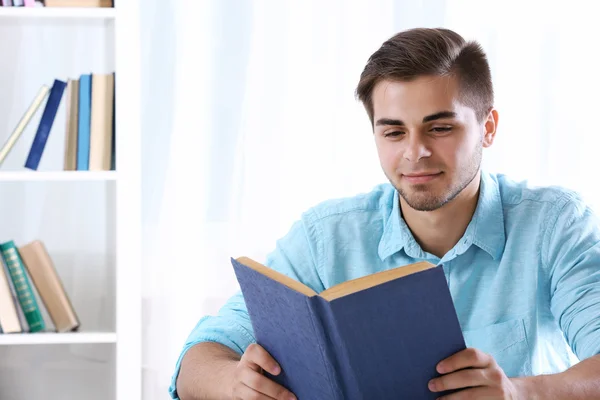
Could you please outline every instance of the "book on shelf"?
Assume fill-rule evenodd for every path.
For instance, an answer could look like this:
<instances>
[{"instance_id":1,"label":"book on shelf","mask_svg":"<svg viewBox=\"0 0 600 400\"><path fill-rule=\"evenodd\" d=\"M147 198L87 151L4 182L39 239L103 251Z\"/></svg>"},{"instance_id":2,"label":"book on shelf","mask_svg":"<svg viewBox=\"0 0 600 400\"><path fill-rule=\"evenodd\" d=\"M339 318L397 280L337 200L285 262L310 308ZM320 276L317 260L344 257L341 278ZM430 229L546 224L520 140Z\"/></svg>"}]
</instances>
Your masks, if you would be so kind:
<instances>
[{"instance_id":1,"label":"book on shelf","mask_svg":"<svg viewBox=\"0 0 600 400\"><path fill-rule=\"evenodd\" d=\"M23 140L27 128L38 111L43 108L42 115L31 144L24 166L30 170L38 170L50 135L57 122L57 117L61 103L65 103L64 138L65 142L62 169L66 171L106 171L115 170L115 74L88 73L80 75L77 79L55 80L52 86L42 85L35 97L0 150L0 165L4 162L18 141Z\"/></svg>"},{"instance_id":2,"label":"book on shelf","mask_svg":"<svg viewBox=\"0 0 600 400\"><path fill-rule=\"evenodd\" d=\"M38 332L45 330L45 324L40 309L33 292L30 280L26 272L24 264L20 256L14 241L11 241L0 244L0 250L3 260L7 264L10 276L15 286L19 304L22 309L31 333Z\"/></svg>"},{"instance_id":3,"label":"book on shelf","mask_svg":"<svg viewBox=\"0 0 600 400\"><path fill-rule=\"evenodd\" d=\"M18 313L18 309L22 311L21 307L17 307L18 301L14 287L14 284L6 268L6 264L2 260L3 271L0 271L0 327L3 333L19 333L25 330L24 322L21 319Z\"/></svg>"},{"instance_id":4,"label":"book on shelf","mask_svg":"<svg viewBox=\"0 0 600 400\"><path fill-rule=\"evenodd\" d=\"M50 92L49 97L32 144L25 164L25 167L32 170L37 170L43 152L57 113L64 91L66 85L65 82L59 80L55 80Z\"/></svg>"},{"instance_id":5,"label":"book on shelf","mask_svg":"<svg viewBox=\"0 0 600 400\"><path fill-rule=\"evenodd\" d=\"M462 332L442 267L425 262L395 268L338 284L320 293L293 279L246 257L231 260L245 301L257 343L266 349L281 366L282 372L275 376L265 374L294 393L300 398L330 400L374 398L381 400L402 398L419 399L434 399L442 394L429 392L428 381L439 375L436 370L437 363L453 354L466 348Z\"/></svg>"},{"instance_id":6,"label":"book on shelf","mask_svg":"<svg viewBox=\"0 0 600 400\"><path fill-rule=\"evenodd\" d=\"M80 326L80 322L68 296L51 258L44 244L39 239L18 248L19 253L28 272L51 319L55 329L58 332L69 332L77 330Z\"/></svg>"},{"instance_id":7,"label":"book on shelf","mask_svg":"<svg viewBox=\"0 0 600 400\"><path fill-rule=\"evenodd\" d=\"M106 8L113 7L113 0L45 0L44 3L46 7L95 7Z\"/></svg>"},{"instance_id":8,"label":"book on shelf","mask_svg":"<svg viewBox=\"0 0 600 400\"><path fill-rule=\"evenodd\" d=\"M33 101L20 120L8 139L0 150L0 165L4 160L25 130L34 115L47 97L51 89L46 85L42 85Z\"/></svg>"},{"instance_id":9,"label":"book on shelf","mask_svg":"<svg viewBox=\"0 0 600 400\"><path fill-rule=\"evenodd\" d=\"M68 79L66 93L66 121L65 143L64 170L69 171L77 170L77 149L79 110L79 80Z\"/></svg>"},{"instance_id":10,"label":"book on shelf","mask_svg":"<svg viewBox=\"0 0 600 400\"><path fill-rule=\"evenodd\" d=\"M0 244L0 259L5 268L0 270L0 327L3 333L31 333L52 331L59 333L77 331L80 326L79 320L48 252L42 241L35 240L23 246L17 246L13 240ZM48 312L53 328L47 326L42 314L43 309ZM36 301L38 295L41 302Z\"/></svg>"},{"instance_id":11,"label":"book on shelf","mask_svg":"<svg viewBox=\"0 0 600 400\"><path fill-rule=\"evenodd\" d=\"M77 158L76 160L77 170L89 170L90 139L91 113L91 93L92 87L91 83L92 77L91 73L80 76L78 104L79 108L77 140Z\"/></svg>"},{"instance_id":12,"label":"book on shelf","mask_svg":"<svg viewBox=\"0 0 600 400\"><path fill-rule=\"evenodd\" d=\"M114 7L113 0L45 0L41 1L29 0L0 0L0 5L3 7L61 7L77 8L81 7L90 8L109 8Z\"/></svg>"}]
</instances>

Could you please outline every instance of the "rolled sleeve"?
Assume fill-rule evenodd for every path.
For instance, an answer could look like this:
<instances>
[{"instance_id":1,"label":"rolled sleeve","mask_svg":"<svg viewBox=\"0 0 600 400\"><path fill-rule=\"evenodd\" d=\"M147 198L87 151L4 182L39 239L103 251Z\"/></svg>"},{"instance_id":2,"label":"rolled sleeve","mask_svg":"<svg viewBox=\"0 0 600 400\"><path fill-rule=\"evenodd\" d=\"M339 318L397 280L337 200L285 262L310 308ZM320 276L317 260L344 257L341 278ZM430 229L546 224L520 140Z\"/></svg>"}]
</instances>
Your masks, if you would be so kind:
<instances>
[{"instance_id":1,"label":"rolled sleeve","mask_svg":"<svg viewBox=\"0 0 600 400\"><path fill-rule=\"evenodd\" d=\"M570 347L580 360L585 359L600 353L600 224L598 219L578 196L569 196L561 207L553 227L549 232L548 247L546 253L548 266L550 271L551 309Z\"/></svg>"},{"instance_id":2,"label":"rolled sleeve","mask_svg":"<svg viewBox=\"0 0 600 400\"><path fill-rule=\"evenodd\" d=\"M232 349L241 355L255 339L251 322L242 293L238 292L231 297L215 316L204 316L197 324L189 336L178 359L169 390L172 399L178 399L176 384L180 369L182 359L190 348L199 343L208 341L220 343ZM300 221L296 222L285 236L278 240L274 251L268 255L264 264L305 284L317 292L324 290L315 262L317 249L317 239L314 225L310 222L310 213L305 213Z\"/></svg>"}]
</instances>

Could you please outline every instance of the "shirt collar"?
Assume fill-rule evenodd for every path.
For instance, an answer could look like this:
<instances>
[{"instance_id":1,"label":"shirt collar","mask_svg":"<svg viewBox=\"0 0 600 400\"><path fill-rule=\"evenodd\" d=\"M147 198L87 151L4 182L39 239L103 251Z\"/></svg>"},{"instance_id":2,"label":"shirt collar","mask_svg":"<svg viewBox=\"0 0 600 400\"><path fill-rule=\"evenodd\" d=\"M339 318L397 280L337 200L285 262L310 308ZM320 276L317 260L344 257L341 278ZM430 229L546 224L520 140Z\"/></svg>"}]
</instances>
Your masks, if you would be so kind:
<instances>
[{"instance_id":1,"label":"shirt collar","mask_svg":"<svg viewBox=\"0 0 600 400\"><path fill-rule=\"evenodd\" d=\"M477 207L464 235L447 256L454 256L462 254L473 244L490 254L494 260L498 260L502 255L506 242L502 203L498 183L495 178L487 173L481 172L480 192ZM429 258L417 243L401 215L398 190L394 190L392 211L385 222L384 230L380 240L378 250L379 256L383 260L403 249L405 250L406 254L414 258Z\"/></svg>"}]
</instances>

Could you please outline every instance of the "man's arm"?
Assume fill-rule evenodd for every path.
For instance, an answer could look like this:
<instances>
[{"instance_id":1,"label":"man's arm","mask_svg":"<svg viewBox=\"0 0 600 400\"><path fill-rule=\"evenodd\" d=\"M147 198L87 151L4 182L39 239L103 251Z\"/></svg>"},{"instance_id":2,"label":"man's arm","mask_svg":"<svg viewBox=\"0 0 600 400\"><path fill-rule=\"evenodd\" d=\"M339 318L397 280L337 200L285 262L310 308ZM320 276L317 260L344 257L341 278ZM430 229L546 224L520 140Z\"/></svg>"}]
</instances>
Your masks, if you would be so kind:
<instances>
[{"instance_id":1,"label":"man's arm","mask_svg":"<svg viewBox=\"0 0 600 400\"><path fill-rule=\"evenodd\" d=\"M180 400L222 400L231 398L225 390L233 373L232 372L241 358L238 353L228 347L218 343L212 342L202 342L190 348L186 353L181 363L181 371L177 380L177 390Z\"/></svg>"},{"instance_id":2,"label":"man's arm","mask_svg":"<svg viewBox=\"0 0 600 400\"><path fill-rule=\"evenodd\" d=\"M461 389L453 393L437 398L444 400L468 400L482 398L490 400L543 400L548 399L563 400L600 399L600 355L593 356L575 365L562 373L529 377L509 378L490 355L476 349L468 348L449 357L438 364L436 370L443 376L430 380L429 389L433 392L440 392L448 390Z\"/></svg>"},{"instance_id":3,"label":"man's arm","mask_svg":"<svg viewBox=\"0 0 600 400\"><path fill-rule=\"evenodd\" d=\"M463 389L442 398L446 400L463 400L475 398L528 400L533 399L555 399L559 400L600 399L600 222L588 207L576 196L569 195L564 198L555 213L549 216L542 248L542 261L545 275L550 278L550 304L551 310L570 347L581 361L569 369L561 373L509 379L491 356L476 349L466 349L442 361L437 368L439 373L444 375L431 381L430 389L435 392L454 389Z\"/></svg>"},{"instance_id":4,"label":"man's arm","mask_svg":"<svg viewBox=\"0 0 600 400\"><path fill-rule=\"evenodd\" d=\"M277 376L281 371L280 367L265 349L255 344L250 346L241 358L236 352L218 343L205 342L196 345L188 350L182 361L182 369L177 382L177 390L181 400L222 400L241 399L274 400L296 400L295 396L286 389L272 381L263 374L263 369Z\"/></svg>"},{"instance_id":5,"label":"man's arm","mask_svg":"<svg viewBox=\"0 0 600 400\"><path fill-rule=\"evenodd\" d=\"M600 398L600 330L600 221L578 196L568 196L553 223L547 231L546 246L542 250L542 259L549 273L550 281L551 309L572 350L582 361L562 373L523 378L522 382L530 391L532 398L580 399Z\"/></svg>"},{"instance_id":6,"label":"man's arm","mask_svg":"<svg viewBox=\"0 0 600 400\"><path fill-rule=\"evenodd\" d=\"M228 300L216 316L206 316L202 318L189 336L178 360L169 390L173 399L187 400L179 390L185 390L191 395L195 395L198 390L205 390L204 384L213 387L213 378L220 379L220 375L226 372L230 361L243 359L249 348L253 347L255 340L250 319L242 293L239 292ZM316 245L317 239L310 211L303 215L302 220L295 223L287 234L277 242L275 250L267 256L265 264L274 269L305 284L317 292L324 290L315 262L317 251ZM262 358L261 354L251 354L250 362L257 357ZM218 365L218 372L213 369L214 365ZM215 348L214 343L223 345ZM187 387L194 384L194 388ZM193 349L193 354L188 356ZM204 379L208 375L209 380Z\"/></svg>"},{"instance_id":7,"label":"man's arm","mask_svg":"<svg viewBox=\"0 0 600 400\"><path fill-rule=\"evenodd\" d=\"M600 398L600 355L597 355L580 362L562 373L521 378L513 378L511 379L515 385L523 394L523 399L540 400L544 399L569 400L584 400Z\"/></svg>"}]
</instances>

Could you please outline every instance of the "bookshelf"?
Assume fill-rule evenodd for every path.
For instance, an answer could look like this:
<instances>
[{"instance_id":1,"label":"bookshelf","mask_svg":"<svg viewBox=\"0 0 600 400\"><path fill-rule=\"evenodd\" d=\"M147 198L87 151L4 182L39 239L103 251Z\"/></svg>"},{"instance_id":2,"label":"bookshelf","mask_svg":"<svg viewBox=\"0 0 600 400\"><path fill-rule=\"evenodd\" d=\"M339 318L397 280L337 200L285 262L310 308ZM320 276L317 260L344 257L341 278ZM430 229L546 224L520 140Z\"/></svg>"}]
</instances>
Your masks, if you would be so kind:
<instances>
[{"instance_id":1,"label":"bookshelf","mask_svg":"<svg viewBox=\"0 0 600 400\"><path fill-rule=\"evenodd\" d=\"M116 15L116 10L109 8L53 8L35 7L31 8L11 7L2 7L0 10L0 18L6 17L11 18L33 18L56 19L62 19L66 18L75 19L114 19Z\"/></svg>"},{"instance_id":2,"label":"bookshelf","mask_svg":"<svg viewBox=\"0 0 600 400\"><path fill-rule=\"evenodd\" d=\"M14 240L20 245L38 238L44 241L81 322L80 331L71 333L42 333L0 334L0 398L7 400L38 398L53 400L70 398L131 400L142 398L141 271L141 155L140 104L141 82L140 14L141 0L115 0L115 9L33 8L0 8L0 51L4 58L0 66L0 144L6 140L41 84L51 85L54 79L78 78L82 73L116 73L116 171L63 171L65 104L63 99L37 171L25 170L23 166L43 110L39 110L0 168L0 210L11 210L3 215L0 227L0 241ZM46 311L43 319L50 321Z\"/></svg>"},{"instance_id":3,"label":"bookshelf","mask_svg":"<svg viewBox=\"0 0 600 400\"><path fill-rule=\"evenodd\" d=\"M24 171L22 172L0 172L0 182L18 182L37 181L41 182L64 181L78 181L82 182L89 181L117 181L117 171Z\"/></svg>"},{"instance_id":4,"label":"bookshelf","mask_svg":"<svg viewBox=\"0 0 600 400\"><path fill-rule=\"evenodd\" d=\"M117 343L117 337L115 333L107 332L95 332L93 333L88 332L84 333L63 333L59 334L53 333L25 334L21 334L13 335L9 334L0 336L0 346L27 345L71 344L92 344L113 343Z\"/></svg>"}]
</instances>

